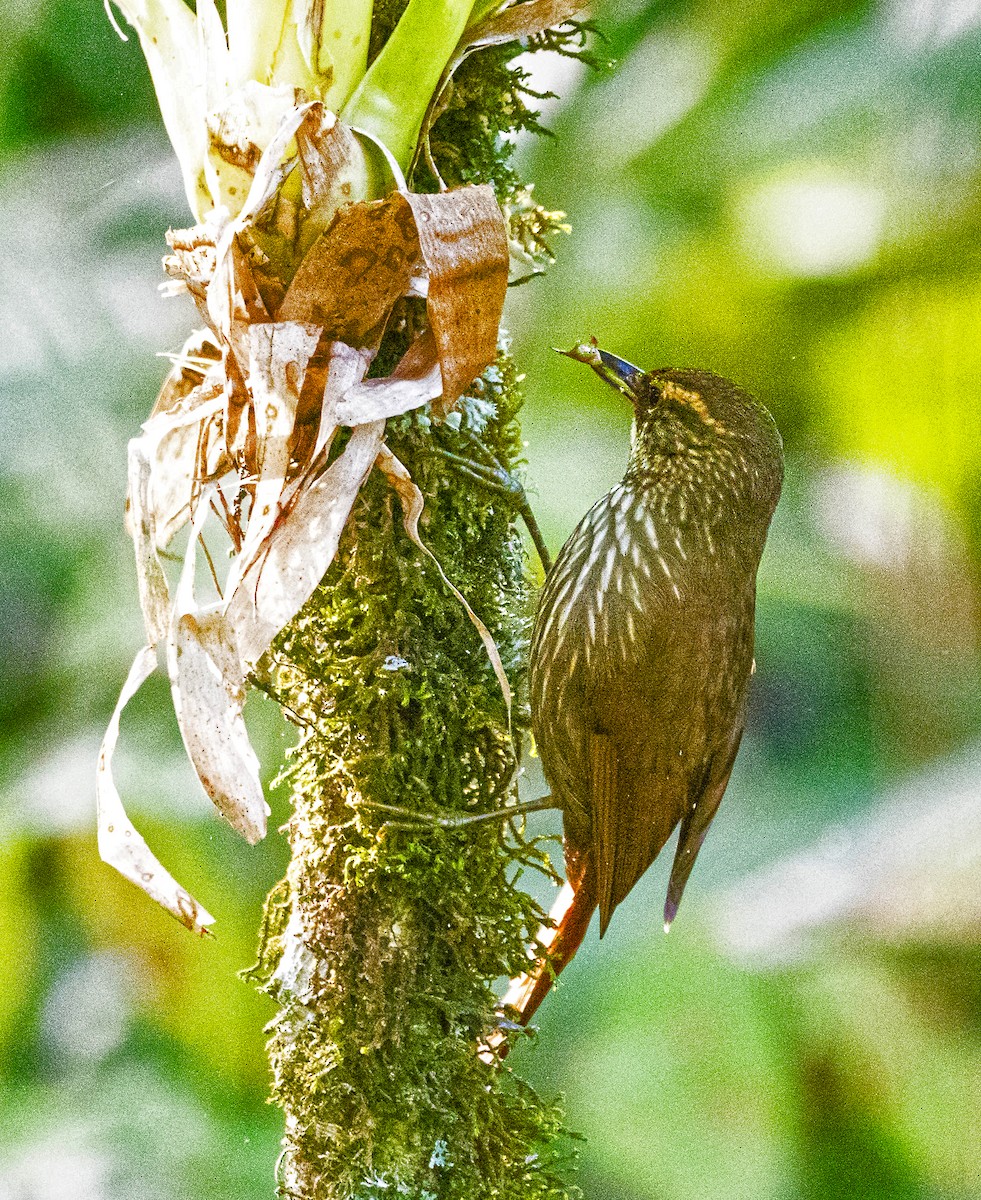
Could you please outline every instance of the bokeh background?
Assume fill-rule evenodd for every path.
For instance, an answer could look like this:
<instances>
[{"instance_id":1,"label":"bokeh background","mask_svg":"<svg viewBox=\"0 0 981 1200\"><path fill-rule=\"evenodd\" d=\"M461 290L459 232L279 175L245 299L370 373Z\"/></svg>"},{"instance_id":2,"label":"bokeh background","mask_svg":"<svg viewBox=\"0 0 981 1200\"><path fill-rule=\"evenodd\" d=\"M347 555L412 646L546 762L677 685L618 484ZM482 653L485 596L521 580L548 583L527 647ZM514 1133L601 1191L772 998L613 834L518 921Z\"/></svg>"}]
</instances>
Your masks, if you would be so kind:
<instances>
[{"instance_id":1,"label":"bokeh background","mask_svg":"<svg viewBox=\"0 0 981 1200\"><path fill-rule=\"evenodd\" d=\"M670 937L659 931L667 864L658 864L621 909L602 945L593 936L542 1013L537 1048L511 1060L547 1092L564 1091L571 1125L584 1133L581 1180L587 1200L964 1200L981 1197L981 705L979 690L981 547L981 5L975 0L621 2L597 12L616 71L593 73L560 58L537 63L528 86L562 95L543 104L556 137L519 147L546 206L566 210L573 226L550 275L511 292L509 322L527 382L528 473L540 519L554 548L622 469L630 419L623 404L586 371L549 351L588 336L644 366L705 365L747 384L771 406L786 439L787 485L761 571L756 682L749 728L734 778ZM95 858L93 771L97 745L141 634L131 556L121 525L126 440L138 426L193 318L187 305L157 295L164 229L188 218L138 46L118 42L96 0L5 5L0 63L0 748L0 1200L246 1200L270 1196L280 1119L267 1105L262 1026L273 1010L235 974L251 962L262 895L285 868L281 838L249 850L198 799L160 683L127 713L119 773L132 814L161 858L218 918L219 938L201 944ZM271 775L288 738L258 700L251 712ZM274 824L286 816L283 796L273 788Z\"/></svg>"}]
</instances>

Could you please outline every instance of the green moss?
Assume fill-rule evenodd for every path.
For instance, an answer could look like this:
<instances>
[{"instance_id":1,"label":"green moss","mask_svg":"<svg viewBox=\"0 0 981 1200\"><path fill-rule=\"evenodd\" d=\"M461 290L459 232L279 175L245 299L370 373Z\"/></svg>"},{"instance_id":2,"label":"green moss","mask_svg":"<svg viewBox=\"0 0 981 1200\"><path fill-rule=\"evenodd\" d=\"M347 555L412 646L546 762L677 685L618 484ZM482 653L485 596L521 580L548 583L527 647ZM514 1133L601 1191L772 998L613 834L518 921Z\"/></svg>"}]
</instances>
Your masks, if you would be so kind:
<instances>
[{"instance_id":1,"label":"green moss","mask_svg":"<svg viewBox=\"0 0 981 1200\"><path fill-rule=\"evenodd\" d=\"M403 1195L418 1200L560 1200L576 1192L567 1182L574 1143L563 1128L561 1111L506 1069L480 1060L478 1046L495 1025L500 980L520 973L543 913L514 882L524 869L549 866L540 845L503 819L454 829L425 824L424 814L471 814L497 810L514 797L517 747L529 721L523 697L529 609L523 552L511 505L448 466L439 449L470 456L474 434L510 472L520 460L519 393L513 364L505 354L442 425L417 412L389 422L386 439L427 497L421 536L494 637L517 700L510 715L478 632L433 565L405 535L399 500L379 471L368 477L333 565L316 594L274 646L271 690L296 720L301 735L287 767L295 810L288 829L293 853L287 879L269 899L255 979L278 999L281 1011L270 1027L274 1098L286 1112L287 1130L280 1170L281 1193L302 1200L362 1200ZM523 76L506 65L514 47L473 57L463 69L432 145L439 173L449 182L492 181L505 201L526 189L508 164L507 130L537 126L520 100ZM389 371L425 314L416 302L406 302L392 322L376 366ZM422 815L413 829L374 806L392 804Z\"/></svg>"},{"instance_id":2,"label":"green moss","mask_svg":"<svg viewBox=\"0 0 981 1200\"><path fill-rule=\"evenodd\" d=\"M271 1030L275 1098L288 1111L288 1150L282 1173L294 1195L322 1199L399 1194L447 1198L568 1196L560 1178L569 1154L559 1111L510 1074L480 1061L477 1042L495 1025L496 982L519 972L542 912L511 880L516 869L541 863L541 851L500 821L455 829L408 830L391 827L370 802L392 803L423 813L474 813L502 806L512 793L516 757L500 687L475 629L434 568L404 534L398 500L377 472L365 486L337 560L310 605L276 644L277 690L304 724L290 767L295 809L289 828L293 855L288 880L294 920L303 922L301 966L273 968L286 932L281 894L270 900L267 943L258 970L283 1007ZM475 430L505 466L513 467L519 450L514 369L506 359L463 400L460 415L438 428L419 416L391 422L388 441L428 496L424 539L493 633L513 686L520 695L527 629L523 557L512 513L492 492L474 486L446 468L435 447L466 451L468 433ZM515 736L527 725L521 704L511 718Z\"/></svg>"}]
</instances>

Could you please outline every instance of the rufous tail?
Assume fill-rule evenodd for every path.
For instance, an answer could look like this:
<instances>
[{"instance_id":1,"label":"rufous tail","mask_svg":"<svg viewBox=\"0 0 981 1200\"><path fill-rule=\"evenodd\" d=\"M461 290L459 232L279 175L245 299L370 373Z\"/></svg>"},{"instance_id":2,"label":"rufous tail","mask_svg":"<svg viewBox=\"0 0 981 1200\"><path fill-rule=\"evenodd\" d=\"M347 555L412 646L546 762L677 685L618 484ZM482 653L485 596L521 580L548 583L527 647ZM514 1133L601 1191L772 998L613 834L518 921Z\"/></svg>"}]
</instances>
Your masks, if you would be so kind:
<instances>
[{"instance_id":1,"label":"rufous tail","mask_svg":"<svg viewBox=\"0 0 981 1200\"><path fill-rule=\"evenodd\" d=\"M505 1018L519 1025L526 1026L547 995L557 977L574 956L585 936L593 913L597 906L594 889L587 873L577 890L569 883L564 884L550 912L550 924L539 931L536 941L542 949L542 956L530 971L512 981L501 1002ZM487 1040L486 1047L499 1061L506 1057L509 1045L502 1029Z\"/></svg>"}]
</instances>

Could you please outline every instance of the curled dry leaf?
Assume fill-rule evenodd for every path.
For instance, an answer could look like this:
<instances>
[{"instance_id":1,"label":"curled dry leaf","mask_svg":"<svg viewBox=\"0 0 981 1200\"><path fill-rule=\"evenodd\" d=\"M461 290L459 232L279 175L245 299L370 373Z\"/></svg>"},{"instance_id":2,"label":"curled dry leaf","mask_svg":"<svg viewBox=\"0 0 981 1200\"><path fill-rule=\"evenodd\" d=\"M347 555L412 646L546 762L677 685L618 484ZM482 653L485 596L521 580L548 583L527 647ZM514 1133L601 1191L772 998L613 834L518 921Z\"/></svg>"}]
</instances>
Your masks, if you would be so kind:
<instances>
[{"instance_id":1,"label":"curled dry leaf","mask_svg":"<svg viewBox=\"0 0 981 1200\"><path fill-rule=\"evenodd\" d=\"M382 200L344 205L308 252L295 275L276 317L281 320L306 321L320 325L328 336L357 347L377 341L394 303L406 293L419 253L419 240L410 206L398 192Z\"/></svg>"},{"instance_id":2,"label":"curled dry leaf","mask_svg":"<svg viewBox=\"0 0 981 1200\"><path fill-rule=\"evenodd\" d=\"M336 553L340 537L361 486L376 457L383 438L385 422L379 421L355 428L344 450L329 468L314 478L298 495L265 544L264 549L243 576L227 606L227 619L237 631L241 662L252 664L265 652L278 632L296 615L316 589Z\"/></svg>"},{"instance_id":3,"label":"curled dry leaf","mask_svg":"<svg viewBox=\"0 0 981 1200\"><path fill-rule=\"evenodd\" d=\"M509 251L502 213L490 185L464 187L435 195L405 194L415 217L422 255L429 277L427 313L436 339L443 380L442 400L434 407L444 416L470 384L496 357L498 336L508 277Z\"/></svg>"},{"instance_id":4,"label":"curled dry leaf","mask_svg":"<svg viewBox=\"0 0 981 1200\"><path fill-rule=\"evenodd\" d=\"M202 786L220 812L247 841L253 844L265 837L268 812L259 776L259 763L249 739L244 720L245 687L236 644L231 629L220 611L189 612L176 616L172 634L168 642L168 665L175 709L185 746Z\"/></svg>"},{"instance_id":5,"label":"curled dry leaf","mask_svg":"<svg viewBox=\"0 0 981 1200\"><path fill-rule=\"evenodd\" d=\"M150 506L153 515L155 544L158 549L164 549L190 518L195 499L203 482L224 474L231 466L225 447L223 418L225 403L220 381L213 377L191 392L181 409L152 418L144 427L144 439L151 453Z\"/></svg>"},{"instance_id":6,"label":"curled dry leaf","mask_svg":"<svg viewBox=\"0 0 981 1200\"><path fill-rule=\"evenodd\" d=\"M245 687L235 627L226 620L222 604L198 606L194 597L196 546L209 510L203 503L194 523L178 589L167 647L168 670L175 710L185 747L203 788L228 822L252 844L265 836L268 810L260 781L258 760L250 742L244 720Z\"/></svg>"},{"instance_id":7,"label":"curled dry leaf","mask_svg":"<svg viewBox=\"0 0 981 1200\"><path fill-rule=\"evenodd\" d=\"M295 107L296 89L289 86L271 87L249 79L240 87L229 93L222 103L212 104L207 121L208 153L205 164L210 190L218 205L222 205L235 217L249 194L253 177L263 152L275 136L282 121ZM225 36L216 32L216 43Z\"/></svg>"},{"instance_id":8,"label":"curled dry leaf","mask_svg":"<svg viewBox=\"0 0 981 1200\"><path fill-rule=\"evenodd\" d=\"M254 487L252 507L244 542L235 565L248 564L271 531L276 521L290 461L290 446L304 373L320 339L320 330L317 326L285 323L249 325L249 376L256 431L255 471L258 477Z\"/></svg>"},{"instance_id":9,"label":"curled dry leaf","mask_svg":"<svg viewBox=\"0 0 981 1200\"><path fill-rule=\"evenodd\" d=\"M121 711L157 666L155 653L151 646L144 646L134 660L112 716L100 750L96 780L98 835L98 848L102 859L143 890L193 932L203 934L214 919L162 866L126 816L112 776L111 761L118 740Z\"/></svg>"},{"instance_id":10,"label":"curled dry leaf","mask_svg":"<svg viewBox=\"0 0 981 1200\"><path fill-rule=\"evenodd\" d=\"M339 424L337 409L344 397L362 381L372 361L373 352L365 349L358 350L341 342L332 342L330 349L330 355L321 411L320 424L311 462L316 464L321 456L328 450Z\"/></svg>"},{"instance_id":11,"label":"curled dry leaf","mask_svg":"<svg viewBox=\"0 0 981 1200\"><path fill-rule=\"evenodd\" d=\"M370 193L370 175L368 162L362 144L348 126L339 120L322 105L314 105L297 131L296 137L301 175L301 192L305 217L303 237L307 247L323 232L341 206Z\"/></svg>"},{"instance_id":12,"label":"curled dry leaf","mask_svg":"<svg viewBox=\"0 0 981 1200\"><path fill-rule=\"evenodd\" d=\"M448 578L437 558L421 539L417 525L424 509L424 497L405 466L384 443L379 450L376 464L398 495L403 509L403 523L406 533L416 546L424 552L435 565L444 583L463 607L478 633L483 643L504 697L509 723L512 705L512 692L496 643L488 628L472 609L463 595Z\"/></svg>"},{"instance_id":13,"label":"curled dry leaf","mask_svg":"<svg viewBox=\"0 0 981 1200\"><path fill-rule=\"evenodd\" d=\"M417 337L399 363L391 376L367 380L348 388L336 405L335 415L339 424L353 426L405 413L439 397L443 391L442 375L435 340L431 330L426 330Z\"/></svg>"}]
</instances>

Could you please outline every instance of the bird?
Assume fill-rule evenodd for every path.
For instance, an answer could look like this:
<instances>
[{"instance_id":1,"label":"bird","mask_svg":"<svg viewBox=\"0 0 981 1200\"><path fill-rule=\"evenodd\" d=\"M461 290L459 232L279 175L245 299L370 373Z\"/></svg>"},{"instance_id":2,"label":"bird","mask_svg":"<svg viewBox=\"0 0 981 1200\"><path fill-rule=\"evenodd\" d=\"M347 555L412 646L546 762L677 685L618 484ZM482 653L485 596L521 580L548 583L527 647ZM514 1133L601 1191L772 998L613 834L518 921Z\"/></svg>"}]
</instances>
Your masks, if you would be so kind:
<instances>
[{"instance_id":1,"label":"bird","mask_svg":"<svg viewBox=\"0 0 981 1200\"><path fill-rule=\"evenodd\" d=\"M618 908L679 826L679 836L664 908L665 932L674 920L688 877L728 783L743 732L750 681L755 671L754 635L757 570L783 481L783 449L777 426L764 406L739 386L707 370L667 368L644 371L592 342L561 353L583 362L630 400L634 414L629 461L623 478L587 512L563 546L545 579L532 629L529 676L532 732L554 806L562 810L566 880L539 940L543 953L535 967L513 982L501 1005L511 1025L526 1025L578 948L597 908L601 938Z\"/></svg>"}]
</instances>

